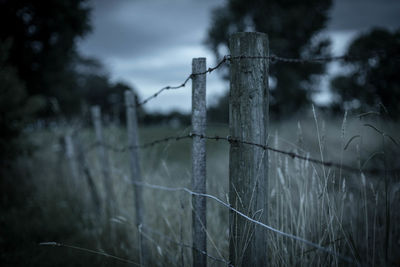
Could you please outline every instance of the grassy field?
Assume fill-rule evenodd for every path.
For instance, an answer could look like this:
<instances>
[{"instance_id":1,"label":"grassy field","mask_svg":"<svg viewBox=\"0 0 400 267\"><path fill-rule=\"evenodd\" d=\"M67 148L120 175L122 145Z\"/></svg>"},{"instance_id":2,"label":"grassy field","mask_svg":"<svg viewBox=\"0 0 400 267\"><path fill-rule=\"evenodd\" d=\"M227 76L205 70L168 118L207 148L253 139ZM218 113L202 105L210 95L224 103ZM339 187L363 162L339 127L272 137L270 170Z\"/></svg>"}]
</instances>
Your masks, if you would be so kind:
<instances>
[{"instance_id":1,"label":"grassy field","mask_svg":"<svg viewBox=\"0 0 400 267\"><path fill-rule=\"evenodd\" d=\"M121 266L139 264L141 260L139 230L143 237L142 246L147 247L151 261L149 266L191 266L191 249L184 245L191 245L191 195L181 191L174 192L143 188L145 219L145 227L138 230L134 223L135 218L133 186L130 181L129 152L108 151L115 201L106 202L101 166L95 148L89 149L94 140L94 132L89 128L80 129L74 137L81 139L78 147L85 151L84 158L80 158L77 165L85 161L94 182L94 187L100 198L100 214L96 207L87 176L82 172L75 178L60 138L72 127L60 126L49 129L31 130L30 135L33 142L38 148L33 155L22 156L16 163L17 171L9 172L3 186L9 187L8 195L3 196L3 203L10 203L2 210L1 219L2 232L0 241L3 249L1 259L5 266ZM322 245L363 265L379 266L400 264L400 225L400 186L398 174L382 173L375 175L348 172L339 169L324 167L304 161L269 152L270 166L269 180L270 186L269 225L282 231L296 235ZM348 115L345 119L332 120L317 119L311 114L297 120L271 123L269 142L270 146L315 158L342 163L357 168L399 168L399 125L377 118L360 118ZM143 180L147 183L172 187L191 187L191 140L182 140L162 144L140 151L141 165ZM324 252L315 250L308 246L270 232L268 254L272 266L335 266L352 265ZM228 178L229 144L222 141L207 141L207 192L228 203ZM213 200L207 200L208 242L208 253L216 258L228 260L228 210ZM168 136L184 135L190 133L190 128L173 128L162 126L140 129L140 144ZM123 147L127 144L125 128L109 125L104 133L107 143L114 147ZM53 241L114 255L135 262L130 263L73 248L63 247L39 246L38 243ZM208 135L228 136L228 128L223 125L209 125ZM103 212L105 205L110 205L113 211L112 216L106 219ZM208 258L209 266L226 266L223 262Z\"/></svg>"}]
</instances>

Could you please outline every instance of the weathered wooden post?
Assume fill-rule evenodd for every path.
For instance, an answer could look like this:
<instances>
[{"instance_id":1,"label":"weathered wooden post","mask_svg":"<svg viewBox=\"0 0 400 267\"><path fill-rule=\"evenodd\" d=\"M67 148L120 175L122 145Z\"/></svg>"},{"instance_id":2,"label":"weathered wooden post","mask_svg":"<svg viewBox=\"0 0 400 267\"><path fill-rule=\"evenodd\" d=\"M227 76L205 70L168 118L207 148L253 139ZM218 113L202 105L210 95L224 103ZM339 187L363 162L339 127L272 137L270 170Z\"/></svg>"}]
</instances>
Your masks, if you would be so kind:
<instances>
[{"instance_id":1,"label":"weathered wooden post","mask_svg":"<svg viewBox=\"0 0 400 267\"><path fill-rule=\"evenodd\" d=\"M104 141L102 124L101 119L101 111L99 106L93 106L91 109L93 123L94 123L96 138L98 155L100 163L104 181L104 185L106 193L106 206L105 204L106 212L106 219L109 220L113 214L113 201L115 200L112 183L111 179L108 155L106 149Z\"/></svg>"},{"instance_id":2,"label":"weathered wooden post","mask_svg":"<svg viewBox=\"0 0 400 267\"><path fill-rule=\"evenodd\" d=\"M71 134L67 134L64 138L65 138L66 152L67 157L69 162L71 174L71 179L69 179L70 184L74 187L76 187L79 180L79 173L77 165L77 160L74 145Z\"/></svg>"},{"instance_id":3,"label":"weathered wooden post","mask_svg":"<svg viewBox=\"0 0 400 267\"><path fill-rule=\"evenodd\" d=\"M75 139L76 148L77 152L77 159L80 171L85 177L88 185L92 203L94 206L95 212L98 218L101 218L101 203L99 194L89 168L87 160L85 154L83 150L83 144L78 134Z\"/></svg>"},{"instance_id":4,"label":"weathered wooden post","mask_svg":"<svg viewBox=\"0 0 400 267\"><path fill-rule=\"evenodd\" d=\"M135 221L136 226L140 229L143 223L143 199L141 187L136 184L142 181L137 145L138 147L138 129L137 120L135 99L134 94L130 91L125 91L126 118L128 139L128 143L130 151L130 159L131 179L133 183L134 195L134 205L136 214ZM147 251L142 234L139 231L139 240L141 255L141 265L145 265L147 261Z\"/></svg>"},{"instance_id":5,"label":"weathered wooden post","mask_svg":"<svg viewBox=\"0 0 400 267\"><path fill-rule=\"evenodd\" d=\"M198 73L202 73L206 71L206 58L194 58L192 62L192 91L192 131L196 134L193 138L192 151L192 191L199 193L206 193L206 154L205 139L197 135L205 135L206 125L206 74L196 75ZM193 266L207 266L207 259L206 254L198 252L200 251L207 252L206 219L206 199L205 197L193 195L192 200L193 205L192 218L193 257Z\"/></svg>"},{"instance_id":6,"label":"weathered wooden post","mask_svg":"<svg viewBox=\"0 0 400 267\"><path fill-rule=\"evenodd\" d=\"M230 77L230 96L229 113L230 135L232 139L243 140L266 145L267 141L269 116L268 105L269 100L268 93L268 58L269 51L267 34L251 32L235 33L230 37L231 64ZM259 221L267 224L268 204L268 153L261 148L236 142L231 142L229 164L229 197L230 205ZM268 257L267 252L267 231L230 211L229 219L230 229L229 259L234 266L266 266Z\"/></svg>"}]
</instances>

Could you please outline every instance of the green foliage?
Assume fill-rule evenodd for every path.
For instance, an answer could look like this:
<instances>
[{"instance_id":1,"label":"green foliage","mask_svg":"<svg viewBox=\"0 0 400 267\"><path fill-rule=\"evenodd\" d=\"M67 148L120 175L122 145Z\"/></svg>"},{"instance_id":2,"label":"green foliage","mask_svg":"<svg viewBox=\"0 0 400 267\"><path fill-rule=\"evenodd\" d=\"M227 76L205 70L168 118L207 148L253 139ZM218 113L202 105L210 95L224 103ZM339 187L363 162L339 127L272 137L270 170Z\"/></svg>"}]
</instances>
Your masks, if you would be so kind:
<instances>
[{"instance_id":1,"label":"green foliage","mask_svg":"<svg viewBox=\"0 0 400 267\"><path fill-rule=\"evenodd\" d=\"M303 1L287 0L283 1L277 0L272 1L248 0L229 0L227 5L214 10L212 23L208 33L207 43L214 52L217 58L221 58L221 50L227 48L230 34L241 31L257 31L267 33L269 37L270 53L286 57L292 57L297 58L322 56L327 55L330 42L326 39L314 39L315 35L324 28L328 18L328 13L332 0L313 0ZM313 92L310 87L314 82L317 74L321 74L325 71L324 64L282 64L278 63L270 67L270 77L276 82L276 86L271 87L271 95L270 104L271 114L278 115L289 115L297 111L311 101L310 97Z\"/></svg>"},{"instance_id":2,"label":"green foliage","mask_svg":"<svg viewBox=\"0 0 400 267\"><path fill-rule=\"evenodd\" d=\"M390 117L395 118L399 118L400 114L400 108L398 104L400 97L400 78L398 71L400 68L400 61L398 56L400 53L400 30L392 32L384 29L376 28L367 33L361 35L353 41L348 50L349 55L359 60L345 62L344 66L350 70L348 74L340 75L334 78L331 83L332 90L336 95L336 102L331 105L334 111L340 112L346 109L357 109L361 111L368 111L372 108L377 108L382 104L389 113Z\"/></svg>"}]
</instances>

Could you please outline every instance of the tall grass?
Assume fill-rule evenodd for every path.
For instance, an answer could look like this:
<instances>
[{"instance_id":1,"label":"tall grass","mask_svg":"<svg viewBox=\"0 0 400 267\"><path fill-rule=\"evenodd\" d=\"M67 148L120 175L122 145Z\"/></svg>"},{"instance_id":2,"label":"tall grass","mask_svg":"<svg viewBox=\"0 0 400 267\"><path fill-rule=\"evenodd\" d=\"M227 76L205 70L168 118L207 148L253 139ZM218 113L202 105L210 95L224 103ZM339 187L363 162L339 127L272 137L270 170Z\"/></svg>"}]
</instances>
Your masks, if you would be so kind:
<instances>
[{"instance_id":1,"label":"tall grass","mask_svg":"<svg viewBox=\"0 0 400 267\"><path fill-rule=\"evenodd\" d=\"M103 266L127 264L117 260L63 248L34 247L39 242L54 241L104 252L139 263L142 259L141 246L149 249L150 266L191 266L191 196L183 192L167 192L143 187L145 219L144 224L140 229L133 223L135 218L133 188L129 178L129 153L109 152L112 177L116 199L112 204L115 212L110 219L96 212L86 174L80 173L79 180L71 183L72 175L58 137L62 135L65 129L35 131L30 134L40 149L33 157L20 159L20 166L29 174L33 187L32 194L16 213L9 210L2 214L5 222L15 224L9 227L17 235L25 236L29 246L21 246L21 253L27 262L42 266L98 265ZM320 166L298 159L293 159L269 151L269 174L270 194L267 224L282 231L302 237L352 259L355 264L377 266L398 264L400 259L398 254L400 235L399 182L398 177L383 173L375 176ZM400 167L398 162L399 148L384 136L365 124L378 125L379 119L369 118L361 120L348 114L341 120L323 120L315 110L311 115L300 120L272 123L268 145L307 156L354 166L388 168ZM190 159L190 139L152 147L140 152L144 182L173 187L190 187L191 164ZM341 266L348 264L336 257L270 231L268 257L272 266ZM225 266L211 257L228 260L229 240L228 209L208 199L207 205L208 235L208 262L210 266ZM209 141L207 145L207 192L228 202L228 163L229 143ZM105 206L103 180L95 149L85 152L85 157L94 185L101 199L101 207ZM142 143L169 135L187 134L190 128L172 129L161 127L141 128L140 139ZM106 141L117 148L128 144L124 128L111 125L106 130ZM398 141L398 125L384 121L376 128ZM84 147L89 145L94 135L92 129L88 128L78 133ZM22 260L18 253L18 243L13 254L1 256L14 264ZM209 127L208 134L227 135L229 130L225 127Z\"/></svg>"}]
</instances>

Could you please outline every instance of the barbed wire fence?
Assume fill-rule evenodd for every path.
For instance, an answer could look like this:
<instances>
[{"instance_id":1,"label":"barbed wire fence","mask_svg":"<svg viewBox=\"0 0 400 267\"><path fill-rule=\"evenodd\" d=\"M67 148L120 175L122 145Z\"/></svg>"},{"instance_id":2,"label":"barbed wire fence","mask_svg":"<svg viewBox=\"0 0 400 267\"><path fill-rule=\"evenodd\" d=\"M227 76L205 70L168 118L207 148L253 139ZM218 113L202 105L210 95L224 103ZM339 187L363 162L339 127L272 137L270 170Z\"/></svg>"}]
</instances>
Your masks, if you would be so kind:
<instances>
[{"instance_id":1,"label":"barbed wire fence","mask_svg":"<svg viewBox=\"0 0 400 267\"><path fill-rule=\"evenodd\" d=\"M97 140L83 149L82 154L88 153L94 149L98 149L99 157L102 163L105 187L109 189L108 198L112 200L112 188L109 166L105 150L121 153L131 152L131 158L130 162L133 174L131 182L136 188L140 187L171 192L184 192L192 196L211 199L247 221L262 228L273 232L277 234L302 243L315 249L329 254L348 263L359 264L357 261L328 248L298 236L279 230L240 211L236 208L213 195L184 187L170 187L142 182L140 176L140 170L134 169L139 167L138 149L147 149L162 144L184 140L201 141L222 141L234 145L243 145L257 148L262 150L281 154L290 158L309 162L326 167L335 168L349 172L375 175L382 173L399 173L400 169L382 169L376 168L368 169L358 168L340 163L332 162L306 156L291 151L283 150L261 143L230 136L225 137L216 135L212 136L194 131L184 135L168 136L142 144L132 141L128 146L116 147L103 141L100 111L92 111L95 125ZM191 79L193 84L196 77L204 77L221 67L228 62L233 62L247 59L266 60L268 65L280 62L297 64L342 61L359 60L366 60L383 52L379 51L366 58L362 58L349 55L327 57L305 58L289 58L272 55L268 56L230 55L224 56L215 66L199 72L192 72L180 85L163 87L142 101L135 104L131 101L126 101L127 112L144 105L159 96L166 91L184 88ZM153 229L139 220L136 224L141 236L151 241L151 235L155 235L164 240L189 249L202 258L207 258L224 264L228 266L234 266L232 261L209 254L206 249L199 249L196 244L199 240L193 235L193 245L186 244ZM44 242L40 245L67 247L105 256L136 265L140 264L105 253L55 242ZM127 135L137 137L138 131L136 113L134 118L130 115L127 122L132 124ZM142 203L142 199L135 198L136 214L143 214L143 206L137 206L137 202ZM399 56L393 56L392 60L400 60ZM148 247L144 246L140 249L145 251ZM133 97L126 93L125 98ZM140 257L146 257L146 252ZM98 106L92 110L99 110ZM133 124L128 121L133 119ZM199 210L193 210L194 214ZM207 229L202 229L204 233Z\"/></svg>"}]
</instances>

